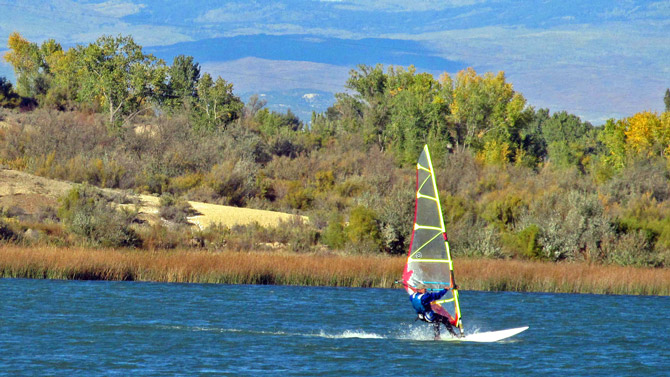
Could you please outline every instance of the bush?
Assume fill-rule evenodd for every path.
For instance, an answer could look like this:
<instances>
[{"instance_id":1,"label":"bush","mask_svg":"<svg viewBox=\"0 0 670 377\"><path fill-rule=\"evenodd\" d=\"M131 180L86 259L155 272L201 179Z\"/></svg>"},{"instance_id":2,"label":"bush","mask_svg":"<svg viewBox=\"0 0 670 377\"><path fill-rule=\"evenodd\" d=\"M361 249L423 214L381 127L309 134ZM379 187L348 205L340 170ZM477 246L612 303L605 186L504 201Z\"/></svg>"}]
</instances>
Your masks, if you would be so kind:
<instances>
[{"instance_id":1,"label":"bush","mask_svg":"<svg viewBox=\"0 0 670 377\"><path fill-rule=\"evenodd\" d=\"M585 259L589 260L601 253L600 244L602 239L613 233L609 218L604 212L603 207L595 193L586 193L573 190L563 194L556 192L551 193L540 199L535 201L527 213L522 217L521 226L526 228L534 224L539 228L538 240L542 247L542 257L554 261L566 259L572 260Z\"/></svg>"},{"instance_id":2,"label":"bush","mask_svg":"<svg viewBox=\"0 0 670 377\"><path fill-rule=\"evenodd\" d=\"M160 205L159 214L163 219L180 224L189 224L188 219L189 216L194 216L198 214L189 203L185 199L176 197L169 194L165 194L160 197Z\"/></svg>"},{"instance_id":3,"label":"bush","mask_svg":"<svg viewBox=\"0 0 670 377\"><path fill-rule=\"evenodd\" d=\"M19 238L19 236L4 220L0 219L0 241L17 241Z\"/></svg>"},{"instance_id":4,"label":"bush","mask_svg":"<svg viewBox=\"0 0 670 377\"><path fill-rule=\"evenodd\" d=\"M659 256L653 253L650 241L649 234L642 230L638 230L623 234L619 237L606 240L604 247L605 262L625 266L660 266L662 262Z\"/></svg>"},{"instance_id":5,"label":"bush","mask_svg":"<svg viewBox=\"0 0 670 377\"><path fill-rule=\"evenodd\" d=\"M314 199L311 189L303 187L299 181L294 181L289 184L287 193L284 199L287 205L291 208L302 210L305 210L310 208Z\"/></svg>"},{"instance_id":6,"label":"bush","mask_svg":"<svg viewBox=\"0 0 670 377\"><path fill-rule=\"evenodd\" d=\"M104 196L99 190L86 185L80 185L70 190L65 196L60 199L61 205L57 213L70 232L82 237L95 246L112 247L138 247L142 244L137 234L130 226L137 213L123 209L118 211Z\"/></svg>"},{"instance_id":7,"label":"bush","mask_svg":"<svg viewBox=\"0 0 670 377\"><path fill-rule=\"evenodd\" d=\"M410 188L395 189L390 195L384 197L379 214L379 220L383 245L382 246L384 250L391 254L401 255L407 253L412 230L414 216L415 196L414 190Z\"/></svg>"},{"instance_id":8,"label":"bush","mask_svg":"<svg viewBox=\"0 0 670 377\"><path fill-rule=\"evenodd\" d=\"M346 228L346 232L350 245L355 251L364 252L376 252L381 251L382 241L376 213L372 210L362 206L358 206L351 210L349 220L349 224Z\"/></svg>"},{"instance_id":9,"label":"bush","mask_svg":"<svg viewBox=\"0 0 670 377\"><path fill-rule=\"evenodd\" d=\"M528 259L544 259L542 252L542 247L539 242L539 237L540 229L537 225L533 224L518 232L512 233L503 233L501 236L501 241L505 249L512 255L521 256Z\"/></svg>"},{"instance_id":10,"label":"bush","mask_svg":"<svg viewBox=\"0 0 670 377\"><path fill-rule=\"evenodd\" d=\"M321 241L332 249L342 249L346 243L347 239L343 222L342 216L337 212L333 212L329 219L327 228L322 232Z\"/></svg>"},{"instance_id":11,"label":"bush","mask_svg":"<svg viewBox=\"0 0 670 377\"><path fill-rule=\"evenodd\" d=\"M224 204L235 206L244 206L247 200L255 196L258 191L256 184L256 174L258 170L258 166L253 162L242 160L236 162L228 161L222 164L214 166L205 179L205 183L210 187L221 197Z\"/></svg>"}]
</instances>

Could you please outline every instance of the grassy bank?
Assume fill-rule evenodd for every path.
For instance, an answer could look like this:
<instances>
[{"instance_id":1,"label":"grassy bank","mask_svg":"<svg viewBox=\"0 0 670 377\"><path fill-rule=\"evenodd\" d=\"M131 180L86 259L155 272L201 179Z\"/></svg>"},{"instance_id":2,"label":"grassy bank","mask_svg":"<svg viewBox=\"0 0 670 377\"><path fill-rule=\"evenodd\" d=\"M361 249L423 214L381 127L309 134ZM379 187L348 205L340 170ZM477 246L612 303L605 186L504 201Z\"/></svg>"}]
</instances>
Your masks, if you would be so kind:
<instances>
[{"instance_id":1,"label":"grassy bank","mask_svg":"<svg viewBox=\"0 0 670 377\"><path fill-rule=\"evenodd\" d=\"M405 257L322 255L286 253L185 251L159 252L127 250L41 247L30 248L5 245L0 247L0 277L67 279L120 280L210 283L342 286L359 287L394 287L394 281L401 276ZM516 291L656 295L670 295L670 270L581 264L475 259L458 259L456 263L458 284L465 290Z\"/></svg>"}]
</instances>

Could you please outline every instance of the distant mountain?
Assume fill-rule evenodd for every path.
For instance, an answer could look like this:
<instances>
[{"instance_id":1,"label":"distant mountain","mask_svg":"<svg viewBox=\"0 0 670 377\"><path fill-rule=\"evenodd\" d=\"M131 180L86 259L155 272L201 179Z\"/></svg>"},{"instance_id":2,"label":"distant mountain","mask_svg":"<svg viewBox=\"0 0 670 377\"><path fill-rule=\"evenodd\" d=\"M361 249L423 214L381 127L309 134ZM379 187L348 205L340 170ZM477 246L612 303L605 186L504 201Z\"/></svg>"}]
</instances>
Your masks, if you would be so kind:
<instances>
[{"instance_id":1,"label":"distant mountain","mask_svg":"<svg viewBox=\"0 0 670 377\"><path fill-rule=\"evenodd\" d=\"M440 71L455 72L467 67L465 63L448 60L435 55L423 44L416 41L379 38L369 38L354 40L307 35L271 35L260 34L229 37L225 37L178 43L172 45L147 47L145 51L162 58L170 65L175 56L182 54L192 56L200 63L215 61L229 61L251 56L264 59L294 61L305 61L353 67L359 64L373 65L378 63L405 66L413 65L422 69Z\"/></svg>"},{"instance_id":2,"label":"distant mountain","mask_svg":"<svg viewBox=\"0 0 670 377\"><path fill-rule=\"evenodd\" d=\"M246 103L251 96L257 94L259 98L267 101L266 108L273 111L284 113L289 109L305 123L309 123L311 120L312 112L320 113L325 111L334 104L335 100L334 94L329 92L307 89L294 89L285 91L249 92L238 94L242 100Z\"/></svg>"}]
</instances>

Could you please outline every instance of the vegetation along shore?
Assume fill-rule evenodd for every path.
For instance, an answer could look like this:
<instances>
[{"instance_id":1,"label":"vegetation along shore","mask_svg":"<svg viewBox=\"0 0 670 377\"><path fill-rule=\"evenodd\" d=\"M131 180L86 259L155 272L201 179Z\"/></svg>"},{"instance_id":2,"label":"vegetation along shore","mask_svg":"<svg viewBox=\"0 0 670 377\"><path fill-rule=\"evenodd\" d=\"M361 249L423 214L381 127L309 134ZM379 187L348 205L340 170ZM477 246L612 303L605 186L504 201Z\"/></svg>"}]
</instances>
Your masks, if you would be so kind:
<instances>
[{"instance_id":1,"label":"vegetation along shore","mask_svg":"<svg viewBox=\"0 0 670 377\"><path fill-rule=\"evenodd\" d=\"M2 276L390 287L399 276L408 247L414 213L416 159L425 143L430 147L443 215L459 282L465 289L648 294L668 294L670 259L670 90L665 91L665 112L644 111L594 125L566 112L533 107L502 73L478 73L471 68L437 77L410 67L359 66L353 70L331 107L307 120L268 109L259 95L243 101L224 78L210 76L191 56L179 55L169 64L147 53L129 36L102 36L92 43L65 48L55 40L34 43L12 32L3 58L14 68L16 83L0 76L0 252Z\"/></svg>"},{"instance_id":2,"label":"vegetation along shore","mask_svg":"<svg viewBox=\"0 0 670 377\"><path fill-rule=\"evenodd\" d=\"M321 286L399 288L395 281L401 274L406 258L398 256L299 254L287 252L216 252L183 250L167 251L143 251L124 249L90 249L80 248L3 246L0 251L0 277L140 281L195 283L302 285ZM670 295L670 270L654 268L607 266L579 263L560 263L466 258L457 261L458 283L465 290L652 295Z\"/></svg>"}]
</instances>

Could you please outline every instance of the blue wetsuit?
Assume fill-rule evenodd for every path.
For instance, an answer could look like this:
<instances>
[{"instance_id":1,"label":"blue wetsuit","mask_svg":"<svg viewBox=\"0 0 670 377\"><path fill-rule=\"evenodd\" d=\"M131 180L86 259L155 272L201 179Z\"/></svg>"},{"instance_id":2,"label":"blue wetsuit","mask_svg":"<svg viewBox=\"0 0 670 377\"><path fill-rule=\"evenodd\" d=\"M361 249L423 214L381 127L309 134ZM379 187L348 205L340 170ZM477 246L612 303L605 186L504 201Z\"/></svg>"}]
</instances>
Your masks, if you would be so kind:
<instances>
[{"instance_id":1,"label":"blue wetsuit","mask_svg":"<svg viewBox=\"0 0 670 377\"><path fill-rule=\"evenodd\" d=\"M439 299L447 293L448 289L444 289L436 292L427 292L423 294L416 292L410 295L410 300L414 308L418 314L422 315L424 319L428 322L432 322L436 319L436 315L433 311L430 304L434 301Z\"/></svg>"}]
</instances>

